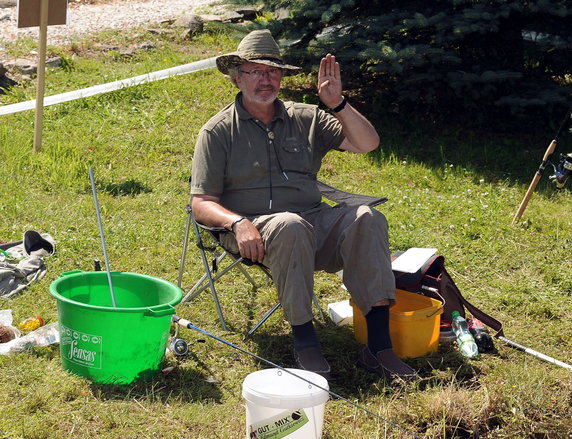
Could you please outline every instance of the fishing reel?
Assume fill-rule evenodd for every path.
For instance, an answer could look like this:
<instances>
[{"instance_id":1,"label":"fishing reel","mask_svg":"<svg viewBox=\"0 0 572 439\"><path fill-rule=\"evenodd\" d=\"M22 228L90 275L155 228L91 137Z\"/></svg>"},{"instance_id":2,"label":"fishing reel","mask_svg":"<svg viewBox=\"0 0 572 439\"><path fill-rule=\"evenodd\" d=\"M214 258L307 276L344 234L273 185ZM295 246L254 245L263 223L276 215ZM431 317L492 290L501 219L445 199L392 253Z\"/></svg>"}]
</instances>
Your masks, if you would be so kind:
<instances>
[{"instance_id":1,"label":"fishing reel","mask_svg":"<svg viewBox=\"0 0 572 439\"><path fill-rule=\"evenodd\" d=\"M169 341L168 347L171 352L176 356L184 356L189 352L189 348L188 344L185 340L180 338L172 337Z\"/></svg>"},{"instance_id":2,"label":"fishing reel","mask_svg":"<svg viewBox=\"0 0 572 439\"><path fill-rule=\"evenodd\" d=\"M178 337L178 326L175 326L175 331L173 336L169 337L167 348L172 354L178 357L182 357L187 355L189 351L189 345L186 340Z\"/></svg>"},{"instance_id":3,"label":"fishing reel","mask_svg":"<svg viewBox=\"0 0 572 439\"><path fill-rule=\"evenodd\" d=\"M182 357L186 356L189 352L191 344L198 343L205 343L205 339L198 339L193 343L189 343L184 339L180 338L178 334L179 330L179 325L175 324L175 330L173 335L169 337L167 347L168 351L176 357ZM175 323L179 320L174 320Z\"/></svg>"},{"instance_id":4,"label":"fishing reel","mask_svg":"<svg viewBox=\"0 0 572 439\"><path fill-rule=\"evenodd\" d=\"M551 163L554 169L554 174L548 178L555 183L557 189L562 189L565 185L568 179L572 173L572 153L567 154L560 154L560 160L557 166Z\"/></svg>"}]
</instances>

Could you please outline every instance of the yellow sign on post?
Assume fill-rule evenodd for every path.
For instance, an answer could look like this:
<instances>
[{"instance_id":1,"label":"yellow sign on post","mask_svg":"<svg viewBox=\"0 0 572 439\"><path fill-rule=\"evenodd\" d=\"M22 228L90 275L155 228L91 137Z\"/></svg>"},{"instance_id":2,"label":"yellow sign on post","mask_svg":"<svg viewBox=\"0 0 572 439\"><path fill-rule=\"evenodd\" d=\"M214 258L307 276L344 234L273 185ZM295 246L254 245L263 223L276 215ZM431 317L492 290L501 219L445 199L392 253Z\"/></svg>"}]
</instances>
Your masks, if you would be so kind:
<instances>
[{"instance_id":1,"label":"yellow sign on post","mask_svg":"<svg viewBox=\"0 0 572 439\"><path fill-rule=\"evenodd\" d=\"M47 27L50 25L62 25L67 24L67 0L18 0L18 28L22 28L39 26L40 30L40 34L37 76L36 111L35 118L34 145L34 151L37 152L41 149L42 137L43 115L45 80L45 70L47 39Z\"/></svg>"}]
</instances>

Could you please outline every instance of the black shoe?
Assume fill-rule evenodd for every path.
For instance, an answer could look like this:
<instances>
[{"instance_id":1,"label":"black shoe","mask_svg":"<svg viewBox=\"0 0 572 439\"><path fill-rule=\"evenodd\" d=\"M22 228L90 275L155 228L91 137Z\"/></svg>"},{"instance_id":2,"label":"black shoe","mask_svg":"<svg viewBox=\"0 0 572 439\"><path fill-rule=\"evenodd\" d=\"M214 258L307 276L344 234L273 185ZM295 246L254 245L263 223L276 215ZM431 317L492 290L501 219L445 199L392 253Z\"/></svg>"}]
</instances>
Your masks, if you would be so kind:
<instances>
[{"instance_id":1,"label":"black shoe","mask_svg":"<svg viewBox=\"0 0 572 439\"><path fill-rule=\"evenodd\" d=\"M380 351L374 356L366 345L363 349L360 353L358 359L358 365L367 370L374 373L388 381L400 380L410 380L418 376L416 371L406 364L394 353L392 349L387 349Z\"/></svg>"},{"instance_id":2,"label":"black shoe","mask_svg":"<svg viewBox=\"0 0 572 439\"><path fill-rule=\"evenodd\" d=\"M321 351L320 347L309 347L301 350L294 349L294 358L299 369L310 371L318 374L328 380L331 378L331 371L330 366Z\"/></svg>"}]
</instances>

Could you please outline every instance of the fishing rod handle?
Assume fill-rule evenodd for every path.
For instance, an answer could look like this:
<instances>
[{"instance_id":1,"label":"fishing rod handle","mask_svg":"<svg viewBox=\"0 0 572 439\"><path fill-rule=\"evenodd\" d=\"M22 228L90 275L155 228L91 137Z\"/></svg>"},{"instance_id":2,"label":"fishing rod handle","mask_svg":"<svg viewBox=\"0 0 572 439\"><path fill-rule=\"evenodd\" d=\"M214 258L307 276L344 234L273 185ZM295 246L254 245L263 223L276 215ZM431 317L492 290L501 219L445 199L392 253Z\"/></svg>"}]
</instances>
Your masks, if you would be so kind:
<instances>
[{"instance_id":1,"label":"fishing rod handle","mask_svg":"<svg viewBox=\"0 0 572 439\"><path fill-rule=\"evenodd\" d=\"M172 318L172 322L181 326L189 329L193 329L195 327L194 326L190 321L179 317L175 315L173 315Z\"/></svg>"},{"instance_id":2,"label":"fishing rod handle","mask_svg":"<svg viewBox=\"0 0 572 439\"><path fill-rule=\"evenodd\" d=\"M554 152L556 148L557 144L557 140L556 138L551 141L543 157L543 161L540 166L539 171L544 170L548 160L550 159L550 157Z\"/></svg>"},{"instance_id":3,"label":"fishing rod handle","mask_svg":"<svg viewBox=\"0 0 572 439\"><path fill-rule=\"evenodd\" d=\"M557 142L556 138L552 140L545 152L543 160L535 174L523 199L513 219L512 224L515 224L521 217L528 204L529 201L535 189L539 182L543 172L551 156L554 152L556 148Z\"/></svg>"}]
</instances>

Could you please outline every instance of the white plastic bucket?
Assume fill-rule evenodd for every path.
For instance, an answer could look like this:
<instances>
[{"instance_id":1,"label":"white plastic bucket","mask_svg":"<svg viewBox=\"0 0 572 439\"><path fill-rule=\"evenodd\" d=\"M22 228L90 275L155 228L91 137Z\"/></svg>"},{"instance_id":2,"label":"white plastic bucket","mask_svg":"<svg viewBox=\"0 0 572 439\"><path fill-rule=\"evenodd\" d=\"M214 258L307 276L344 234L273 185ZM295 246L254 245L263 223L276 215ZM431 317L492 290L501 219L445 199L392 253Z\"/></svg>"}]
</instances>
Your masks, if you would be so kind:
<instances>
[{"instance_id":1,"label":"white plastic bucket","mask_svg":"<svg viewBox=\"0 0 572 439\"><path fill-rule=\"evenodd\" d=\"M246 401L246 439L321 439L325 404L329 396L328 392L329 388L327 380L318 374L308 371L296 369L287 369L291 374L276 368L261 370L250 374L244 379L242 394ZM297 375L323 388L321 389L297 377Z\"/></svg>"}]
</instances>

